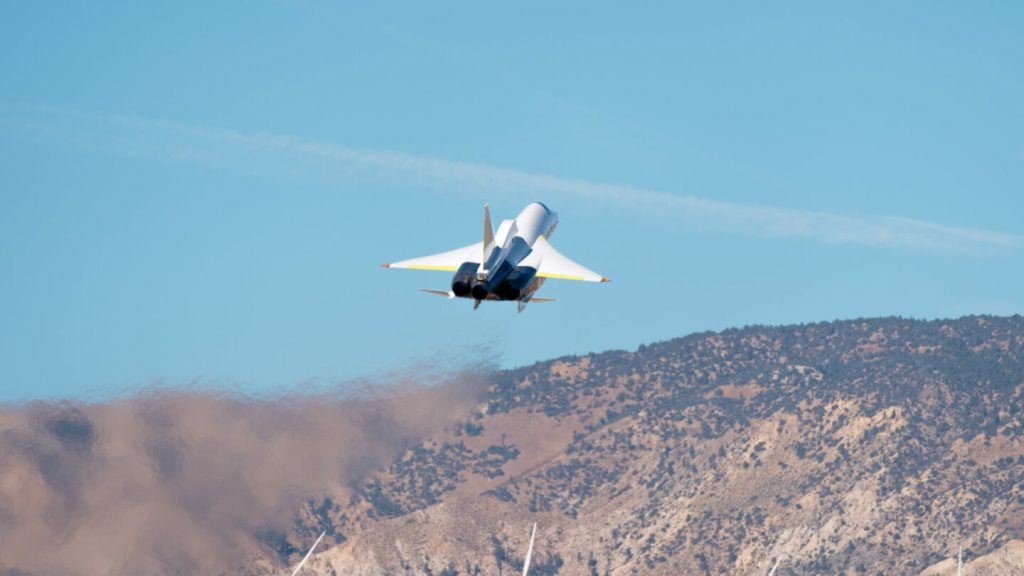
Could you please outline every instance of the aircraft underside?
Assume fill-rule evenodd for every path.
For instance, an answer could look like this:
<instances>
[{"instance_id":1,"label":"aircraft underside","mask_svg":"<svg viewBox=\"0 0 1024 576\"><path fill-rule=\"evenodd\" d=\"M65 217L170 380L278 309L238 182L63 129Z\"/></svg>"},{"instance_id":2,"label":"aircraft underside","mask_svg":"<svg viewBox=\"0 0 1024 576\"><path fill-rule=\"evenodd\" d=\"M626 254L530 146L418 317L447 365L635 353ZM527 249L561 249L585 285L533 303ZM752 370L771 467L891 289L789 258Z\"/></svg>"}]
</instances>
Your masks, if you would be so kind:
<instances>
[{"instance_id":1,"label":"aircraft underside","mask_svg":"<svg viewBox=\"0 0 1024 576\"><path fill-rule=\"evenodd\" d=\"M524 266L499 268L487 279L478 279L477 274L479 263L466 261L453 276L451 290L447 292L424 289L425 292L456 298L475 300L474 309L483 301L512 301L519 302L520 312L529 301L552 301L552 299L534 299L534 295L546 279L537 276L535 268Z\"/></svg>"}]
</instances>

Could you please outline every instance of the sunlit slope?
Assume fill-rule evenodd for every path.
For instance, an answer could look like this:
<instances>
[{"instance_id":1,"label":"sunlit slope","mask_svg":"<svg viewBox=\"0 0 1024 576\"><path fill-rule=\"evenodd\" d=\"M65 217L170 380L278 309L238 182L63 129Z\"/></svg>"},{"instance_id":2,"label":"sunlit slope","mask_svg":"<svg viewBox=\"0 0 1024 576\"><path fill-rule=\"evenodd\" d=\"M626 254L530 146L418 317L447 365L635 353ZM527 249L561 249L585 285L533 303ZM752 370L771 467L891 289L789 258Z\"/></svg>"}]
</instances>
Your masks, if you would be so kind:
<instances>
[{"instance_id":1,"label":"sunlit slope","mask_svg":"<svg viewBox=\"0 0 1024 576\"><path fill-rule=\"evenodd\" d=\"M500 374L476 415L408 451L386 470L373 475L353 502L324 506L313 502L302 518L309 533L328 527L337 546L312 563L326 573L510 574L519 569L532 521L539 521L535 574L710 574L767 573L777 555L784 556L785 573L893 574L919 572L954 555L961 544L976 558L1024 536L1024 318L975 317L931 322L886 318L783 327L757 327L694 335L628 352L617 351L556 360Z\"/></svg>"}]
</instances>

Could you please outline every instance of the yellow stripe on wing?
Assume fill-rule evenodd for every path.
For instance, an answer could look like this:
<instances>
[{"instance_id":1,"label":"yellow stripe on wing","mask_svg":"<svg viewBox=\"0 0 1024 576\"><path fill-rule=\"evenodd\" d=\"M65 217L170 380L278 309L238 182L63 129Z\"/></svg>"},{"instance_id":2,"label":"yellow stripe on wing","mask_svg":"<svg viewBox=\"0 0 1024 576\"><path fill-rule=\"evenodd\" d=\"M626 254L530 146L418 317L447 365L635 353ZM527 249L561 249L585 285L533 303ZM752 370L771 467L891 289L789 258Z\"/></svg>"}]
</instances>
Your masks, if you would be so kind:
<instances>
[{"instance_id":1,"label":"yellow stripe on wing","mask_svg":"<svg viewBox=\"0 0 1024 576\"><path fill-rule=\"evenodd\" d=\"M548 272L542 272L537 274L538 277L571 280L585 281L585 278L581 276L559 274Z\"/></svg>"},{"instance_id":2,"label":"yellow stripe on wing","mask_svg":"<svg viewBox=\"0 0 1024 576\"><path fill-rule=\"evenodd\" d=\"M459 268L452 266L440 266L418 265L410 265L406 267L409 269L425 270L446 271L455 271Z\"/></svg>"}]
</instances>

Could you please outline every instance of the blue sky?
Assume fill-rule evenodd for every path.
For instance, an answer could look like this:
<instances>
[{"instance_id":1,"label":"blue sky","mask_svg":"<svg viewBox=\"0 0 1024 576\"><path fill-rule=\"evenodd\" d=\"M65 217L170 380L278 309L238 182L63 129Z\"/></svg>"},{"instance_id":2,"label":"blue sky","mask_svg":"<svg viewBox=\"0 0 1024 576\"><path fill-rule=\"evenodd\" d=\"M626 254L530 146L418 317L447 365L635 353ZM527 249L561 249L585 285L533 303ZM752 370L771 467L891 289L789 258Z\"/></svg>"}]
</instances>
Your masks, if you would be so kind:
<instances>
[{"instance_id":1,"label":"blue sky","mask_svg":"<svg viewBox=\"0 0 1024 576\"><path fill-rule=\"evenodd\" d=\"M443 370L483 361L509 367L564 354L623 348L703 330L893 314L927 318L1024 312L1024 38L1024 7L1016 3L746 3L682 5L422 3L228 2L211 5L112 3L18 4L5 7L0 26L0 401L66 397L96 398L151 386L224 386L256 393L321 385L425 366ZM376 265L476 242L485 201L497 218L510 217L531 200L542 200L561 214L556 247L616 282L604 285L549 281L542 291L559 302L532 306L520 316L511 305L472 306L422 295L417 288L447 288L448 274L379 269Z\"/></svg>"}]
</instances>

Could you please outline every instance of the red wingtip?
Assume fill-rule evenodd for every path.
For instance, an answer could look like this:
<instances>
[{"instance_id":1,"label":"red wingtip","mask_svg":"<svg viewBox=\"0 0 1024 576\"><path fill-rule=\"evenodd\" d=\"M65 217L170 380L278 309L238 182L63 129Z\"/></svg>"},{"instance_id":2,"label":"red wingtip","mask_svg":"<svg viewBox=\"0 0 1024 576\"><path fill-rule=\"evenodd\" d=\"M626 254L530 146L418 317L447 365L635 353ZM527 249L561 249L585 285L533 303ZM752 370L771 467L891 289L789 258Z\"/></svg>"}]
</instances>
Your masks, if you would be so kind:
<instances>
[{"instance_id":1,"label":"red wingtip","mask_svg":"<svg viewBox=\"0 0 1024 576\"><path fill-rule=\"evenodd\" d=\"M380 265L380 266L386 268L390 268L391 264L389 263L385 263Z\"/></svg>"},{"instance_id":2,"label":"red wingtip","mask_svg":"<svg viewBox=\"0 0 1024 576\"><path fill-rule=\"evenodd\" d=\"M602 277L600 281L601 282L612 282L612 280L611 279Z\"/></svg>"}]
</instances>

